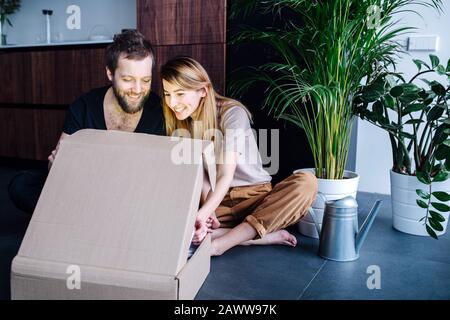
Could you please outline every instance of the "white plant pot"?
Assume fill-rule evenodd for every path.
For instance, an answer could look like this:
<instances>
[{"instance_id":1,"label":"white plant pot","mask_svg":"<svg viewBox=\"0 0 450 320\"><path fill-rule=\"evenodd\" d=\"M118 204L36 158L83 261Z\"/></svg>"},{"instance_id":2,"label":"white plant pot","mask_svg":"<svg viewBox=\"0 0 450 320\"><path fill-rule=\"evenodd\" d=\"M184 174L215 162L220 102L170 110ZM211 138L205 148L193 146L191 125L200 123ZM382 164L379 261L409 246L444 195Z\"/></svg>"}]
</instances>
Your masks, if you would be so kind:
<instances>
[{"instance_id":1,"label":"white plant pot","mask_svg":"<svg viewBox=\"0 0 450 320\"><path fill-rule=\"evenodd\" d=\"M428 192L429 186L422 183L414 176L405 175L397 173L391 170L390 172L391 186L391 197L393 220L393 227L398 230L409 234L423 236L429 236L425 228L424 220L420 221L426 214L426 209L422 208L417 205L416 200L420 199L416 192L416 189L421 189ZM437 191L442 191L450 193L450 180L445 181L432 184L432 192ZM446 220L440 224L443 225L443 231L435 233L439 236L445 234L449 218L449 213L439 212Z\"/></svg>"},{"instance_id":2,"label":"white plant pot","mask_svg":"<svg viewBox=\"0 0 450 320\"><path fill-rule=\"evenodd\" d=\"M334 200L343 198L347 196L353 196L356 200L356 196L358 187L359 177L356 173L349 171L344 171L344 179L335 180L331 179L318 179L318 191L324 195L327 200ZM318 239L319 237L313 219L308 212L297 224L299 232L303 235ZM316 215L318 222L321 228L324 212L325 204L322 198L318 196L312 207ZM300 169L293 172L309 171L315 174L315 169Z\"/></svg>"}]
</instances>

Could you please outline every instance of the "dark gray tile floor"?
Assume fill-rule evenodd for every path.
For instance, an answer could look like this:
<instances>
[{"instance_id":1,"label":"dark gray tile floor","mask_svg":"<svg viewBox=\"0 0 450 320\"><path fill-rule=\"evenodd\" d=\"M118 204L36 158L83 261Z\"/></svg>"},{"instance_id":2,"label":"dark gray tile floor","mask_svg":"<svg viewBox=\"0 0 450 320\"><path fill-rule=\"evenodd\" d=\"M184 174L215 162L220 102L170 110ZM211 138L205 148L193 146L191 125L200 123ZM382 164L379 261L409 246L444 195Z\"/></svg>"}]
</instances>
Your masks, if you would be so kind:
<instances>
[{"instance_id":1,"label":"dark gray tile floor","mask_svg":"<svg viewBox=\"0 0 450 320\"><path fill-rule=\"evenodd\" d=\"M258 246L233 248L221 257L213 257L211 263L211 271L196 298L200 300L220 299L245 300L283 300L342 299L450 299L450 237L449 232L437 240L404 234L393 229L391 221L391 209L389 196L359 192L357 199L359 206L359 222L363 221L376 199L383 199L382 207L362 247L359 260L352 262L335 262L323 259L317 255L318 241L298 234L294 227L289 231L294 232L300 244L295 248L280 246ZM10 202L7 195L7 183L21 168L0 165L0 299L9 299L9 277L11 260L16 254L28 223L28 217L16 209ZM367 282L371 275L368 271L369 266L377 266L380 271L380 289L368 289Z\"/></svg>"},{"instance_id":2,"label":"dark gray tile floor","mask_svg":"<svg viewBox=\"0 0 450 320\"><path fill-rule=\"evenodd\" d=\"M9 199L7 191L7 185L10 180L19 170L19 169L0 166L0 300L10 299L10 289L9 278L11 262L18 250L28 224L29 218L27 215L16 209Z\"/></svg>"},{"instance_id":3,"label":"dark gray tile floor","mask_svg":"<svg viewBox=\"0 0 450 320\"><path fill-rule=\"evenodd\" d=\"M383 200L381 209L361 249L360 258L353 262L336 262L322 259L317 254L319 241L296 234L299 244L296 248L278 247L238 247L221 257L212 259L211 273L198 294L197 299L298 299L302 300L323 299L450 299L450 237L448 232L437 241L431 238L408 235L394 230L392 226L390 196L366 193L359 193L357 199L359 206L359 222L362 223L376 200ZM367 282L372 283L373 266L378 267L380 272L380 289L368 289Z\"/></svg>"}]
</instances>

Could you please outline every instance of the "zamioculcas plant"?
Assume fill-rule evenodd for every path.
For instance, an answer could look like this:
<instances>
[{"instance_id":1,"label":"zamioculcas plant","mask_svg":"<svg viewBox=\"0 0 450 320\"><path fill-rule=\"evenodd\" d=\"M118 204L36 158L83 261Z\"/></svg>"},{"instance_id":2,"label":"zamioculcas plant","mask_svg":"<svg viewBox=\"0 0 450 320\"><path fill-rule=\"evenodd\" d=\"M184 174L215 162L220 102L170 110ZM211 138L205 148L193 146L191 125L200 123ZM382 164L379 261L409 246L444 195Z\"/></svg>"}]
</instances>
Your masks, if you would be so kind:
<instances>
[{"instance_id":1,"label":"zamioculcas plant","mask_svg":"<svg viewBox=\"0 0 450 320\"><path fill-rule=\"evenodd\" d=\"M430 236L437 238L436 231L444 231L441 223L445 221L441 213L450 211L450 207L445 203L450 201L450 194L441 190L435 190L434 183L446 181L449 177L450 165L450 114L449 110L450 92L450 59L446 67L440 64L439 57L430 54L430 64L420 60L413 60L419 71L407 83L400 74L386 72L381 74L363 87L355 100L355 111L362 119L366 120L388 132L392 148L393 164L392 171L405 175L415 175L419 181L428 187L424 190L417 188L416 192L419 198L416 202L419 207L426 209L426 214L421 220L426 226L426 230ZM436 81L429 81L423 78L428 74L434 74L439 75L448 81L447 86ZM425 88L418 86L417 81L424 82Z\"/></svg>"}]
</instances>

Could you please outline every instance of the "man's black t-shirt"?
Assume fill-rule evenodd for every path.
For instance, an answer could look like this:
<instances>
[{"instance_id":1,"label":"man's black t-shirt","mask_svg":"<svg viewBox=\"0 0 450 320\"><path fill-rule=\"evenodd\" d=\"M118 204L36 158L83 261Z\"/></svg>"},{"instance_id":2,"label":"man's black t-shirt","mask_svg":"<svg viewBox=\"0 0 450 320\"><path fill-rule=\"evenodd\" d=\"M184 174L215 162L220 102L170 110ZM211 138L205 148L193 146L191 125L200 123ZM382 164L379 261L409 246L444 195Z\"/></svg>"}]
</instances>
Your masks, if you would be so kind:
<instances>
[{"instance_id":1,"label":"man's black t-shirt","mask_svg":"<svg viewBox=\"0 0 450 320\"><path fill-rule=\"evenodd\" d=\"M103 108L104 98L110 86L101 88L95 89L81 96L71 104L67 112L63 128L63 132L70 135L82 129L90 129L107 130ZM35 208L47 177L48 172L47 168L42 168L23 172L14 177L9 185L8 190L11 199L17 207L31 215ZM151 93L144 106L140 120L134 132L160 135L165 135L163 114L160 99L155 93Z\"/></svg>"},{"instance_id":2,"label":"man's black t-shirt","mask_svg":"<svg viewBox=\"0 0 450 320\"><path fill-rule=\"evenodd\" d=\"M82 95L70 105L67 111L63 128L63 132L70 135L82 129L92 129L107 130L104 112L104 98L110 86L94 89L87 93ZM148 99L145 104L143 110L140 120L134 132L139 133L143 133L159 135L165 135L164 124L164 120L159 96L151 92Z\"/></svg>"}]
</instances>

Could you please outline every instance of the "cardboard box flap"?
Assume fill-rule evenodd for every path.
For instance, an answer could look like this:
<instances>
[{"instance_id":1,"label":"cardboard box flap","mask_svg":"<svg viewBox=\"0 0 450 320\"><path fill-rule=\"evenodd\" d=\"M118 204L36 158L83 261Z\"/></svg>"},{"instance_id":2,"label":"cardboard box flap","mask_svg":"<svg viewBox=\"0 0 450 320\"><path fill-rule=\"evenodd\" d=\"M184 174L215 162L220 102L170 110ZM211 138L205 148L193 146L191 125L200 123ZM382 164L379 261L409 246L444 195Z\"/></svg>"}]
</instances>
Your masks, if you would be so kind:
<instances>
[{"instance_id":1,"label":"cardboard box flap","mask_svg":"<svg viewBox=\"0 0 450 320\"><path fill-rule=\"evenodd\" d=\"M98 268L89 266L77 265L70 265L66 263L59 262L38 260L16 256L13 261L11 270L12 276L18 276L29 277L35 279L52 279L63 280L62 285L66 289L67 279L71 276L80 280L80 287L89 283L93 283L103 285L111 285L121 287L131 287L137 289L147 290L151 289L155 291L170 291L166 288L173 286L174 279L170 276L148 274L148 273L133 272L121 270Z\"/></svg>"},{"instance_id":2,"label":"cardboard box flap","mask_svg":"<svg viewBox=\"0 0 450 320\"><path fill-rule=\"evenodd\" d=\"M176 276L186 262L188 249L194 228L195 217L197 213L203 179L203 150L207 150L209 143L191 154L193 163L177 163L176 151L181 141L174 141L170 138L143 134L88 129L80 131L62 141L58 154L50 172L19 252L19 256L103 268L109 268ZM195 145L195 140L183 139L185 145ZM207 170L209 174L215 175L214 168L211 164Z\"/></svg>"},{"instance_id":3,"label":"cardboard box flap","mask_svg":"<svg viewBox=\"0 0 450 320\"><path fill-rule=\"evenodd\" d=\"M210 269L211 238L212 237L208 234L203 241L194 254L180 272L177 277L179 282L178 299L183 300L194 299L197 293L200 289L209 273Z\"/></svg>"}]
</instances>

